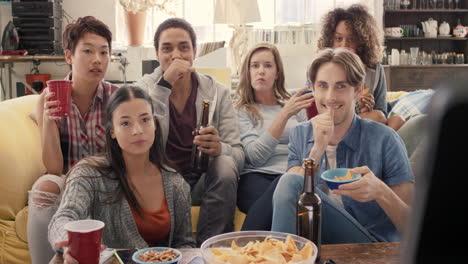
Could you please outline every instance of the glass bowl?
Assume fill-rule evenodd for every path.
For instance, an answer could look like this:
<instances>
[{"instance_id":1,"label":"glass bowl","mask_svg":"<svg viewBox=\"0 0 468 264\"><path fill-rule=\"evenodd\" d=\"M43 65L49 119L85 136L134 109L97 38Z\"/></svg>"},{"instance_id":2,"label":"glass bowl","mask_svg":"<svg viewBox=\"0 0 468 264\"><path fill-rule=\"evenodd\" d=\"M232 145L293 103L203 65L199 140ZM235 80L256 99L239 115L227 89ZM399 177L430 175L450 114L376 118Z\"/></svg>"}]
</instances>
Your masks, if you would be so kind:
<instances>
[{"instance_id":1,"label":"glass bowl","mask_svg":"<svg viewBox=\"0 0 468 264\"><path fill-rule=\"evenodd\" d=\"M215 236L210 238L204 242L201 246L201 250L202 256L206 264L225 264L228 262L223 262L215 258L211 250L213 248L226 248L230 249L233 240L240 248L246 245L250 242L254 242L257 240L261 242L267 237L271 235L271 238L279 240L284 242L289 234L295 243L299 251L304 247L307 242L311 242L312 244L313 252L312 256L308 259L298 262L294 262L294 264L298 264L315 263L317 255L317 247L314 243L309 240L302 237L296 235L278 232L266 231L241 231L235 232L227 233Z\"/></svg>"}]
</instances>

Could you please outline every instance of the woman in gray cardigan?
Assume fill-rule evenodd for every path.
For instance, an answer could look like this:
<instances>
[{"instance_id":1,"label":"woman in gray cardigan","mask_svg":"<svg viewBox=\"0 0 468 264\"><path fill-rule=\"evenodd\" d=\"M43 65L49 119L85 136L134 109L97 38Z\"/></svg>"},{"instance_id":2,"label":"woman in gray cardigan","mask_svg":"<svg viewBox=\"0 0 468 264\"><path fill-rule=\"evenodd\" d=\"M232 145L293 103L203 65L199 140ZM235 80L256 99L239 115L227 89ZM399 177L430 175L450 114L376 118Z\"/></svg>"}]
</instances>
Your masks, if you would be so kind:
<instances>
[{"instance_id":1,"label":"woman in gray cardigan","mask_svg":"<svg viewBox=\"0 0 468 264\"><path fill-rule=\"evenodd\" d=\"M245 156L245 165L240 177L238 192L238 208L247 214L242 230L270 230L272 213L272 196L277 182L281 175L286 172L288 156L289 130L300 122L307 121L304 109L310 105L313 99L311 94L303 94L306 88L299 89L297 93L292 96L286 91L283 64L279 52L275 46L267 43L260 43L251 49L244 60L241 71L241 77L236 93L235 107L238 111L241 136L241 140L244 146Z\"/></svg>"},{"instance_id":2,"label":"woman in gray cardigan","mask_svg":"<svg viewBox=\"0 0 468 264\"><path fill-rule=\"evenodd\" d=\"M107 150L104 156L86 158L77 164L69 173L61 203L49 226L49 240L53 247L59 248L67 245L67 234L63 226L70 221L92 218L105 222L102 244L114 248L142 248L150 246L189 247L195 246L192 236L190 208L191 203L189 186L180 175L172 170L162 148L160 122L155 118L151 99L146 92L136 86L124 86L116 91L110 99L107 109L107 123L106 130ZM64 255L69 259L71 255Z\"/></svg>"}]
</instances>

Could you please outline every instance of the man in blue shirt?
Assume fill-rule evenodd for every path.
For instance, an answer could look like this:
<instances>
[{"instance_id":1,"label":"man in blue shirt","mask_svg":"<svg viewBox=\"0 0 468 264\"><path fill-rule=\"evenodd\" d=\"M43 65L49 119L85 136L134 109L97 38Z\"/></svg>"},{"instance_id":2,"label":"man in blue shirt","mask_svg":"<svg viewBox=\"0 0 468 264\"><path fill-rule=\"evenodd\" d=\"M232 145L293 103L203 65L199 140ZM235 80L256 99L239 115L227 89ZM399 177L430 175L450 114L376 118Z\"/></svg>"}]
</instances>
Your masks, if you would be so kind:
<instances>
[{"instance_id":1,"label":"man in blue shirt","mask_svg":"<svg viewBox=\"0 0 468 264\"><path fill-rule=\"evenodd\" d=\"M275 191L273 199L273 214L272 231L295 233L295 221L291 221L296 216L296 202L303 189L304 170L301 166L303 158L309 158L319 161L319 169L316 175L317 190L323 201L322 224L322 243L341 243L387 241L398 241L403 230L409 208L409 203L414 188L413 183L414 179L403 142L393 130L379 123L359 118L354 112L355 102L359 99L365 74L365 68L357 55L345 49L326 49L319 54L310 67L309 76L312 82L319 114L308 122L301 123L295 128L290 136L288 163L288 171L281 178ZM363 175L360 180L346 184L342 184L338 190L330 191L320 178L321 172L333 168L352 168L351 173Z\"/></svg>"}]
</instances>

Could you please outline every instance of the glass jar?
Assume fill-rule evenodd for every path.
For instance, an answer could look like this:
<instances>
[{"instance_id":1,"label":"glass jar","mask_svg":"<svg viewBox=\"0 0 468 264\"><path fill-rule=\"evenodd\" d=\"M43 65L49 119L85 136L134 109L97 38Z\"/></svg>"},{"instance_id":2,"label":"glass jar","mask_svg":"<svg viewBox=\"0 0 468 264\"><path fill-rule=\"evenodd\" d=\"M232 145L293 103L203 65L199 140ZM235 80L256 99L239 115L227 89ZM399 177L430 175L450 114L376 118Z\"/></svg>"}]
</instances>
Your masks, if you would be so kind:
<instances>
[{"instance_id":1,"label":"glass jar","mask_svg":"<svg viewBox=\"0 0 468 264\"><path fill-rule=\"evenodd\" d=\"M436 8L439 9L443 9L445 8L444 1L445 0L436 0Z\"/></svg>"},{"instance_id":2,"label":"glass jar","mask_svg":"<svg viewBox=\"0 0 468 264\"><path fill-rule=\"evenodd\" d=\"M457 54L456 60L456 64L463 64L465 63L464 54Z\"/></svg>"},{"instance_id":3,"label":"glass jar","mask_svg":"<svg viewBox=\"0 0 468 264\"><path fill-rule=\"evenodd\" d=\"M448 64L452 64L454 63L454 59L451 52L450 52L448 53L447 54L447 58L446 63Z\"/></svg>"},{"instance_id":4,"label":"glass jar","mask_svg":"<svg viewBox=\"0 0 468 264\"><path fill-rule=\"evenodd\" d=\"M436 54L436 64L442 64L442 54Z\"/></svg>"},{"instance_id":5,"label":"glass jar","mask_svg":"<svg viewBox=\"0 0 468 264\"><path fill-rule=\"evenodd\" d=\"M441 64L447 64L447 53L443 53L441 56Z\"/></svg>"}]
</instances>

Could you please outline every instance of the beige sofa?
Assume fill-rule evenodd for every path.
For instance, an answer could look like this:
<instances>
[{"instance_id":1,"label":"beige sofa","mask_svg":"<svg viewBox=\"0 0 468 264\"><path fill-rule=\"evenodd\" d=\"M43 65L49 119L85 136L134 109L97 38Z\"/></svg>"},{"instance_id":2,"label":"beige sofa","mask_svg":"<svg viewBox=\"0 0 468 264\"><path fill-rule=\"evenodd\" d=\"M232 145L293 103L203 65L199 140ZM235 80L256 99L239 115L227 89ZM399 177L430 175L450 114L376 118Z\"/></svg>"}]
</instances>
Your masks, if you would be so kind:
<instances>
[{"instance_id":1,"label":"beige sofa","mask_svg":"<svg viewBox=\"0 0 468 264\"><path fill-rule=\"evenodd\" d=\"M40 138L38 126L28 117L39 96L27 96L0 102L0 264L23 263L30 263L26 234L27 210L27 192L38 177L46 172L42 163Z\"/></svg>"},{"instance_id":2,"label":"beige sofa","mask_svg":"<svg viewBox=\"0 0 468 264\"><path fill-rule=\"evenodd\" d=\"M26 232L27 214L27 205L28 191L39 176L45 174L45 168L42 163L39 129L35 122L29 118L29 114L36 103L38 99L38 95L31 95L0 102L0 264L25 263L30 263L30 259L27 242ZM236 210L235 229L239 230L243 222L245 215ZM193 230L196 230L196 226L199 212L199 207L194 206L192 209L192 218Z\"/></svg>"},{"instance_id":3,"label":"beige sofa","mask_svg":"<svg viewBox=\"0 0 468 264\"><path fill-rule=\"evenodd\" d=\"M30 259L28 250L26 233L27 211L27 192L38 177L46 172L42 163L40 137L38 128L34 121L29 118L29 114L36 103L38 98L37 94L27 96L0 102L0 264L23 263L30 263ZM235 230L239 230L246 216L237 209L235 219ZM193 230L196 230L199 212L199 207L194 206L192 209L192 222ZM395 94L391 93L388 95L399 96L402 94Z\"/></svg>"}]
</instances>

